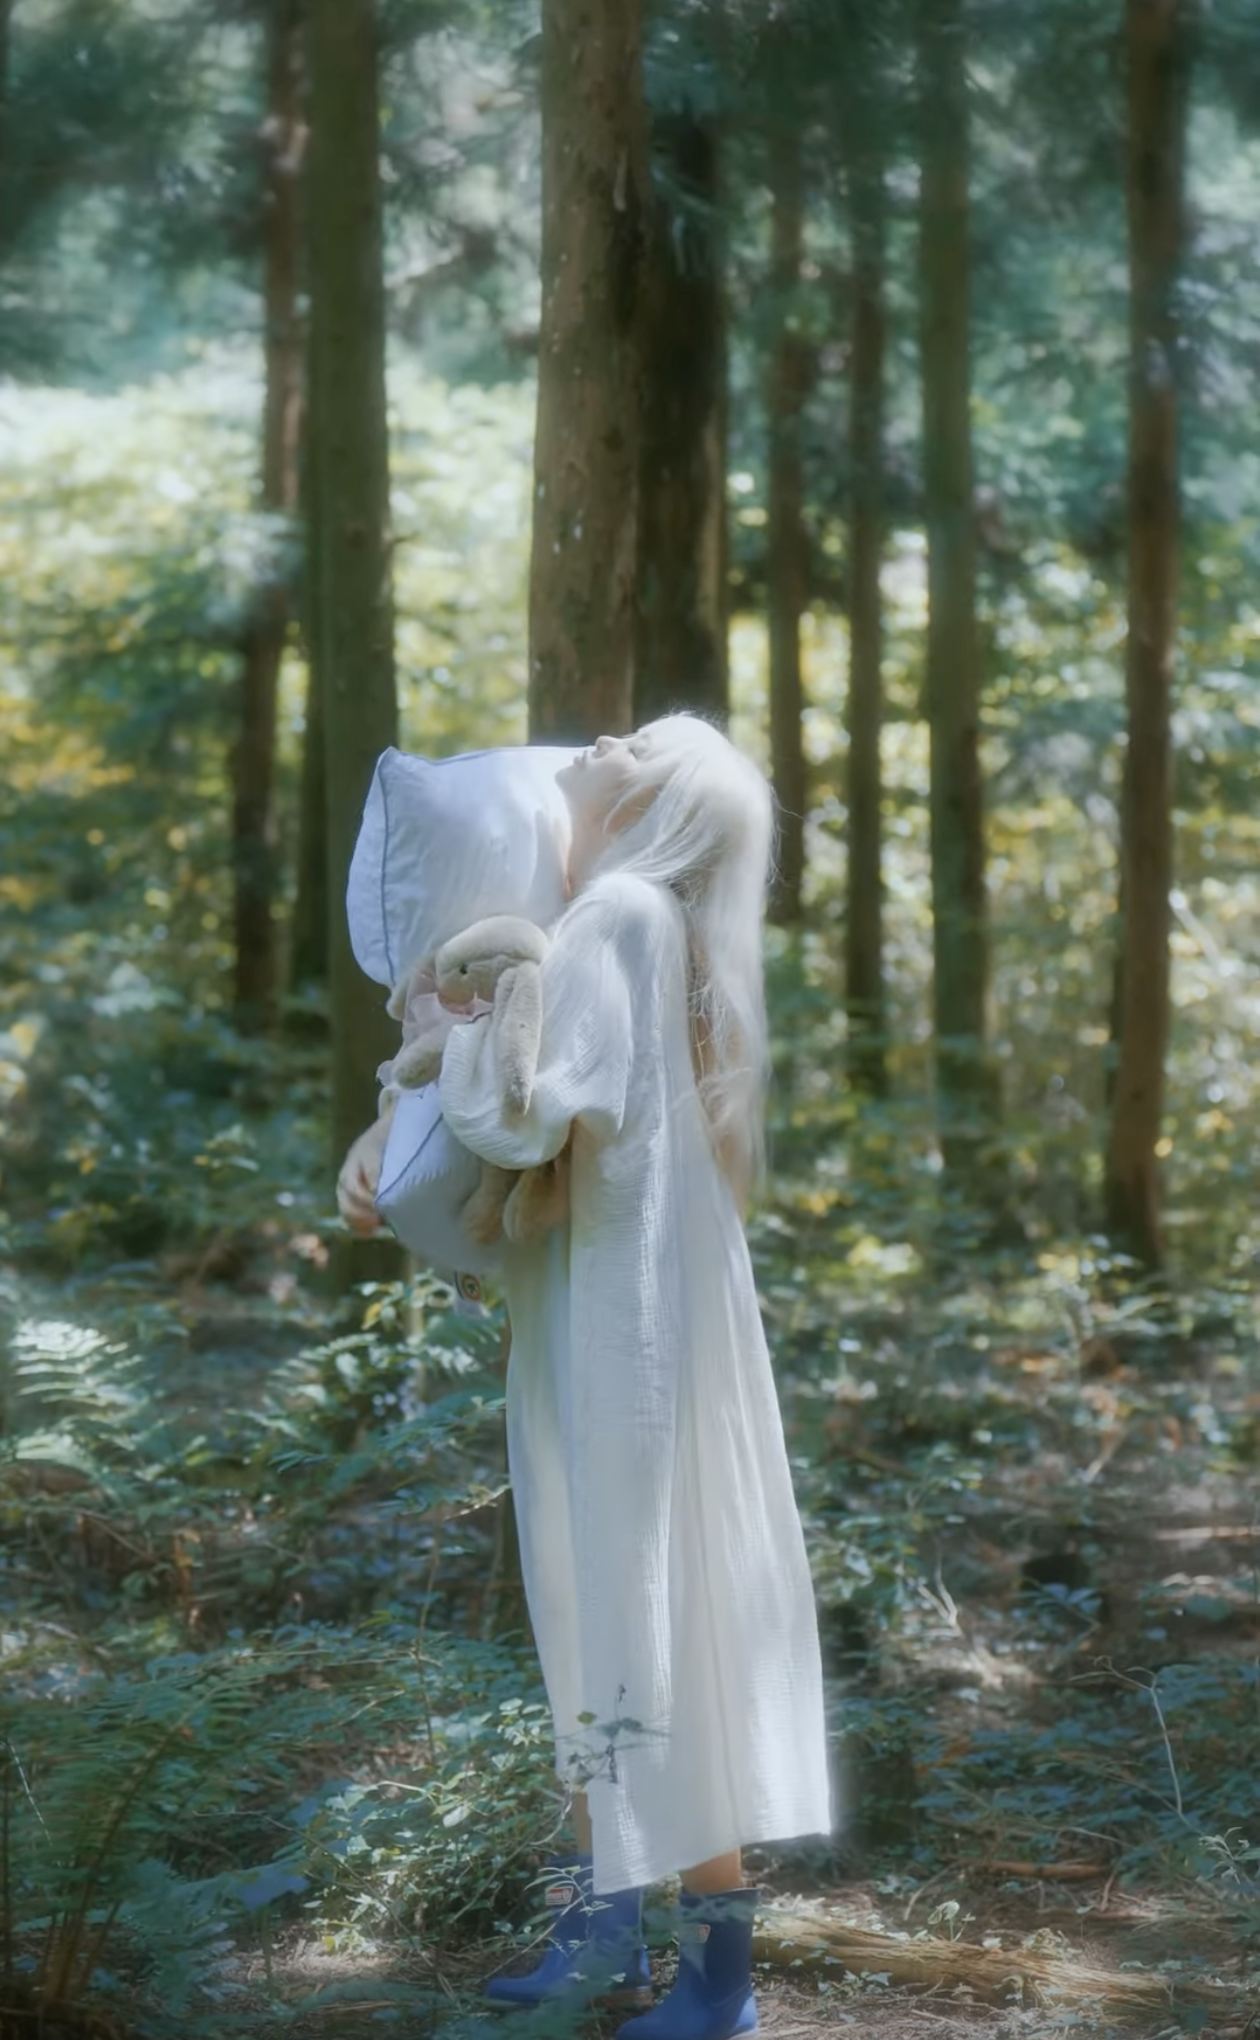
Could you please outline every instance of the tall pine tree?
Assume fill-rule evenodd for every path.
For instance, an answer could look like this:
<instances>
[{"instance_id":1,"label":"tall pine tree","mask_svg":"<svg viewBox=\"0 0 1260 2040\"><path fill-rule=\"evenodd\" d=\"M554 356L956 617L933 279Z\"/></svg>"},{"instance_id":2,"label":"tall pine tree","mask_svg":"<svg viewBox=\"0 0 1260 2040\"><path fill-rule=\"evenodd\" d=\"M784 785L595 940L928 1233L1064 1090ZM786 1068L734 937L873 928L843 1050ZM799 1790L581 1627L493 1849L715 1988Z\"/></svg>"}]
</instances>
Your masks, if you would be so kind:
<instances>
[{"instance_id":1,"label":"tall pine tree","mask_svg":"<svg viewBox=\"0 0 1260 2040\"><path fill-rule=\"evenodd\" d=\"M851 248L851 304L848 447L848 486L850 667L847 709L847 889L845 935L845 990L850 1078L861 1089L880 1095L886 1086L883 944L882 811L881 731L883 718L881 565L884 541L884 392L886 224L885 161L888 96L882 75L883 53L878 32L857 0L851 0L841 13L844 36L839 114L845 165Z\"/></svg>"},{"instance_id":2,"label":"tall pine tree","mask_svg":"<svg viewBox=\"0 0 1260 2040\"><path fill-rule=\"evenodd\" d=\"M1162 1118L1170 994L1169 918L1172 875L1172 760L1171 715L1179 560L1177 292L1184 251L1184 158L1191 51L1191 0L1125 0L1128 137L1126 190L1130 257L1129 433L1127 491L1129 546L1126 684L1127 736L1121 814L1121 947L1118 980L1118 1048L1105 1176L1106 1217L1111 1234L1148 1265L1158 1266L1163 1256L1158 1157Z\"/></svg>"},{"instance_id":3,"label":"tall pine tree","mask_svg":"<svg viewBox=\"0 0 1260 2040\"><path fill-rule=\"evenodd\" d=\"M375 1070L394 1045L394 1029L384 1014L381 991L360 973L350 948L343 901L350 858L376 758L397 736L390 555L378 101L378 24L374 0L309 0L309 63L312 130L308 211L312 334L310 448L318 512L310 532L312 655L323 708L330 927L330 998L333 1035L332 1137L336 1163L375 1111Z\"/></svg>"},{"instance_id":4,"label":"tall pine tree","mask_svg":"<svg viewBox=\"0 0 1260 2040\"><path fill-rule=\"evenodd\" d=\"M807 603L809 563L804 508L803 412L811 371L811 352L799 323L805 208L805 169L799 105L786 92L772 101L767 139L771 204L770 299L773 322L766 369L767 461L767 589L771 776L779 808L779 843L773 913L788 924L799 920L804 873L807 783L803 733L804 700L801 659L801 619ZM792 76L792 22L775 23L771 45L788 81Z\"/></svg>"},{"instance_id":5,"label":"tall pine tree","mask_svg":"<svg viewBox=\"0 0 1260 2040\"><path fill-rule=\"evenodd\" d=\"M647 208L647 119L643 95L640 0L543 0L541 51L542 181L541 311L529 615L529 719L532 738L580 740L629 728L633 718L640 425L641 327Z\"/></svg>"},{"instance_id":6,"label":"tall pine tree","mask_svg":"<svg viewBox=\"0 0 1260 2040\"><path fill-rule=\"evenodd\" d=\"M989 968L980 741L981 658L976 612L976 556L970 402L967 20L964 0L917 0L917 80L920 147L919 264L924 486L929 590L926 701L930 738L930 822L932 873L934 1013L939 1132L946 1167L969 1174L995 1102L986 1057L986 1006Z\"/></svg>"},{"instance_id":7,"label":"tall pine tree","mask_svg":"<svg viewBox=\"0 0 1260 2040\"><path fill-rule=\"evenodd\" d=\"M260 506L270 521L269 546L245 628L238 727L232 760L235 974L235 1007L238 1024L249 1031L267 1026L273 1016L277 987L276 859L274 793L278 677L293 607L290 522L297 511L300 422L303 398L303 349L299 310L300 256L299 190L304 147L302 0L264 0L266 108L259 138L264 380Z\"/></svg>"},{"instance_id":8,"label":"tall pine tree","mask_svg":"<svg viewBox=\"0 0 1260 2040\"><path fill-rule=\"evenodd\" d=\"M723 717L728 707L727 638L726 435L727 366L720 135L716 112L700 108L686 96L655 115L653 159L656 167L649 218L643 303L642 390L634 721L639 724L668 709L682 707Z\"/></svg>"}]
</instances>

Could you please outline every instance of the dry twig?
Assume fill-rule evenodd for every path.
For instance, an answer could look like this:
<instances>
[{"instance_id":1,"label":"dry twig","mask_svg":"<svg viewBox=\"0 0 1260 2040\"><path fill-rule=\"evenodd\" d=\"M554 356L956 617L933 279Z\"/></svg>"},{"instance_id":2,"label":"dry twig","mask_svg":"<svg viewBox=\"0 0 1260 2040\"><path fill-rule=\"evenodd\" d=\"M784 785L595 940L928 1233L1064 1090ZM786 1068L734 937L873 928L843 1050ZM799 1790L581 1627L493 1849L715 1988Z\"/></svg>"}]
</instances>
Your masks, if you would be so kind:
<instances>
[{"instance_id":1,"label":"dry twig","mask_svg":"<svg viewBox=\"0 0 1260 2040\"><path fill-rule=\"evenodd\" d=\"M1171 2009L1180 1998L1166 1978L1097 1968L1086 1960L1024 1948L989 1948L925 1937L910 1939L857 1928L832 1915L775 1909L759 1918L755 1947L756 1959L780 1967L829 1965L856 1974L882 1973L895 1985L945 1992L961 1989L977 2000L1001 2005L1096 2001L1118 2015ZM1193 2002L1223 2010L1236 2002L1234 1994L1221 1985L1195 1984Z\"/></svg>"}]
</instances>

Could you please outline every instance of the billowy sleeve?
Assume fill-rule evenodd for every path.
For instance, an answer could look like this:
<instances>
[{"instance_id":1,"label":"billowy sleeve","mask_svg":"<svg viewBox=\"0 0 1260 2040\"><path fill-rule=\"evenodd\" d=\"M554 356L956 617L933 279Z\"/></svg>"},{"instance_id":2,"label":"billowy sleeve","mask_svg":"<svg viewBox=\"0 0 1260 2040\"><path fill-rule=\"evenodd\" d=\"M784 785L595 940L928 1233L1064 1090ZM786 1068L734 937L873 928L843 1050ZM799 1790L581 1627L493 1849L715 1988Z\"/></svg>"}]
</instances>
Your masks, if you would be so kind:
<instances>
[{"instance_id":1,"label":"billowy sleeve","mask_svg":"<svg viewBox=\"0 0 1260 2040\"><path fill-rule=\"evenodd\" d=\"M564 1146L576 1122L600 1143L614 1138L621 1130L635 1049L636 1028L657 1005L651 980L660 953L624 885L602 887L576 901L562 918L542 969L542 1023L539 1061L530 1103L524 1113L505 1115L489 1016L455 1028L446 1044L441 1075L442 1114L455 1137L483 1160L515 1170L551 1160Z\"/></svg>"}]
</instances>

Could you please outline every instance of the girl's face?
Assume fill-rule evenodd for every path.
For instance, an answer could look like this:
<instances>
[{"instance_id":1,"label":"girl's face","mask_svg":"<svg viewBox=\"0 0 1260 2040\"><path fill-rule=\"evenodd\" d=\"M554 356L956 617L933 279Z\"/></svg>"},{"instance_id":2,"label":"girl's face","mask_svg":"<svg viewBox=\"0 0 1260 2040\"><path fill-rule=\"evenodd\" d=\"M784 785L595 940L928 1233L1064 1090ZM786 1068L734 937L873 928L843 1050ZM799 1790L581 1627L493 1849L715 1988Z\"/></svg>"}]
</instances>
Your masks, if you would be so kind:
<instances>
[{"instance_id":1,"label":"girl's face","mask_svg":"<svg viewBox=\"0 0 1260 2040\"><path fill-rule=\"evenodd\" d=\"M557 782L567 800L576 830L588 835L605 834L614 811L626 804L631 819L643 810L633 797L637 787L647 794L650 785L644 762L651 740L642 732L626 737L600 736L592 747L576 754L572 763L557 773Z\"/></svg>"},{"instance_id":2,"label":"girl's face","mask_svg":"<svg viewBox=\"0 0 1260 2040\"><path fill-rule=\"evenodd\" d=\"M557 774L557 783L567 800L573 820L569 867L571 891L581 886L607 846L611 833L636 821L650 803L660 782L652 776L648 762L653 742L649 732L639 732L627 737L602 736Z\"/></svg>"}]
</instances>

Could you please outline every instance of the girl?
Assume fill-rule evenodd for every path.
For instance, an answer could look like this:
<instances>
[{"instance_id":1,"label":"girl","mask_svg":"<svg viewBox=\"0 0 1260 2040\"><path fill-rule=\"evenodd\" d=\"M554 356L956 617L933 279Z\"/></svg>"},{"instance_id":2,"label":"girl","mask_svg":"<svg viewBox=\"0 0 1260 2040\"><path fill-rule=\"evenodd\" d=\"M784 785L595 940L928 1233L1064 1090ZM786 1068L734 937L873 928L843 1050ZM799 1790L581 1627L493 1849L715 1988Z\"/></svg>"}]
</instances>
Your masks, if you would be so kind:
<instances>
[{"instance_id":1,"label":"girl","mask_svg":"<svg viewBox=\"0 0 1260 2040\"><path fill-rule=\"evenodd\" d=\"M505 1117L485 1019L454 1028L444 1052L442 1113L457 1138L482 1159L517 1170L551 1159L571 1140L571 1220L536 1247L504 1250L504 1283L513 1333L508 1385L509 1454L529 1607L555 1724L558 1769L577 1789L578 1874L555 1881L553 1941L532 1977L494 1980L488 1995L514 2005L620 1984L641 2002L648 1975L639 1922L642 1887L682 1870L682 1953L676 1985L661 2005L621 2027L621 2040L727 2040L757 2029L750 1968L755 1892L743 1887L740 1845L827 1831L830 1814L821 1678L811 1585L740 1212L759 1171L766 1036L761 971L761 922L772 832L771 796L759 772L707 723L678 714L622 739L603 737L558 775L573 816L570 897L543 969L543 1033L536 1085L524 1114Z\"/></svg>"}]
</instances>

